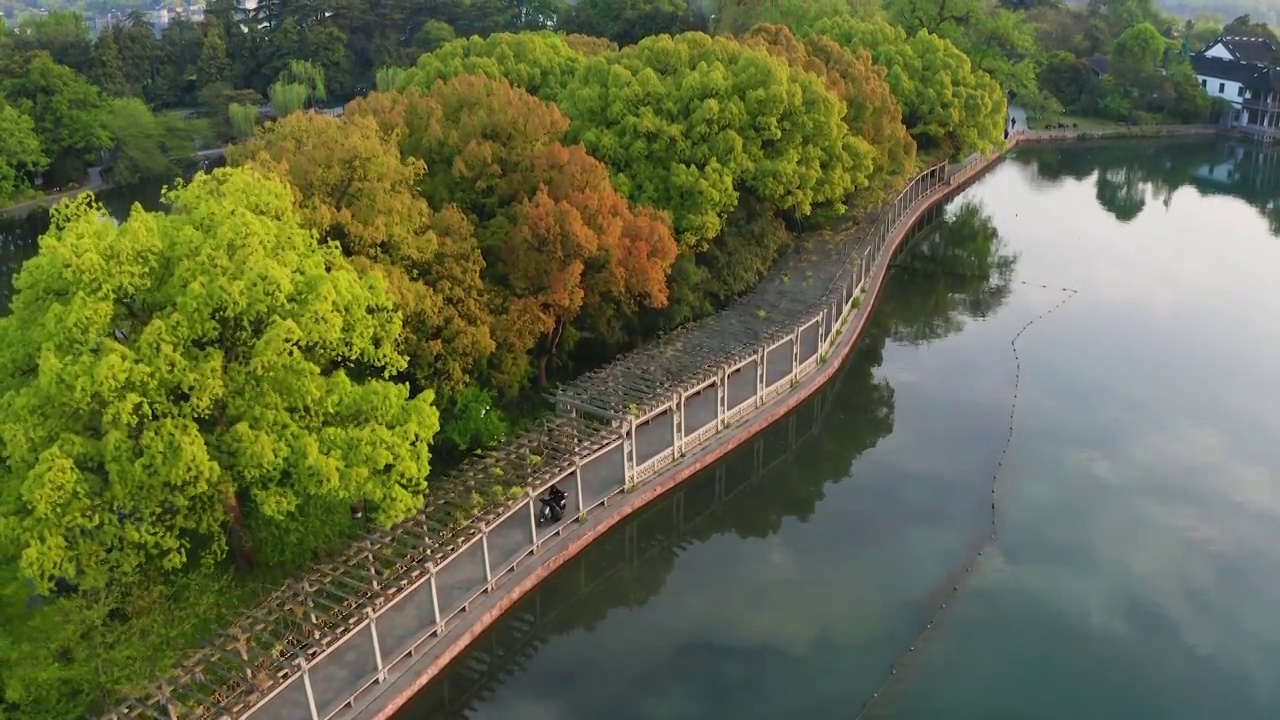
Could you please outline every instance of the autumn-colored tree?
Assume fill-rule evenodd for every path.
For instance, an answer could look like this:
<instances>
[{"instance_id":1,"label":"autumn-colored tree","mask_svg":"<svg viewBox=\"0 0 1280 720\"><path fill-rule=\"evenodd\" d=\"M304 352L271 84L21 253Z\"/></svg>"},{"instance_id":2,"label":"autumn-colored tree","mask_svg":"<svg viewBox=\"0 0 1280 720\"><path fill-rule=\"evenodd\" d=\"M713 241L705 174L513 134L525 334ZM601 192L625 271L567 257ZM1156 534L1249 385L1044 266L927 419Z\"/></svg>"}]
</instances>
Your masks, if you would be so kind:
<instances>
[{"instance_id":1,"label":"autumn-colored tree","mask_svg":"<svg viewBox=\"0 0 1280 720\"><path fill-rule=\"evenodd\" d=\"M318 233L321 240L337 242L359 270L381 274L404 319L399 346L408 359L407 376L416 389L430 388L450 397L469 385L476 371L495 348L489 332L487 291L480 276L483 263L469 220L452 204L442 204L436 213L416 191L426 168L420 160L402 157L396 137L384 135L370 117L340 119L313 113L294 114L270 125L251 142L232 149L229 160L234 164L246 164L281 176L292 185L303 223Z\"/></svg>"},{"instance_id":2,"label":"autumn-colored tree","mask_svg":"<svg viewBox=\"0 0 1280 720\"><path fill-rule=\"evenodd\" d=\"M496 33L484 38L476 36L451 41L420 57L417 63L399 81L399 89L415 87L424 92L430 91L437 80L446 80L464 74L480 74L493 79L502 78L538 97L554 101L574 77L583 60L583 54L573 48L563 36L548 31L519 33Z\"/></svg>"},{"instance_id":3,"label":"autumn-colored tree","mask_svg":"<svg viewBox=\"0 0 1280 720\"><path fill-rule=\"evenodd\" d=\"M812 73L821 78L830 92L846 104L844 119L852 134L867 140L878 153L873 184L877 189L888 190L909 176L914 168L915 144L903 123L901 107L884 79L885 71L875 65L870 55L864 51L850 52L824 36L811 36L801 40L784 25L757 25L744 35L743 42L750 47L760 47L786 60L795 70Z\"/></svg>"},{"instance_id":4,"label":"autumn-colored tree","mask_svg":"<svg viewBox=\"0 0 1280 720\"><path fill-rule=\"evenodd\" d=\"M785 60L726 38L712 38L698 32L674 36L655 36L609 55L587 58L575 82L565 91L559 104L573 121L569 138L583 142L589 152L612 168L618 188L634 201L656 205L671 212L684 249L700 250L721 233L726 219L738 205L740 192L749 191L773 208L802 218L823 207L838 209L853 190L867 185L877 153L868 142L851 134L843 122L844 108L815 75L791 69Z\"/></svg>"},{"instance_id":5,"label":"autumn-colored tree","mask_svg":"<svg viewBox=\"0 0 1280 720\"><path fill-rule=\"evenodd\" d=\"M359 276L335 249L319 245L299 221L287 184L245 169L221 169L167 195L173 212L155 215L136 207L125 223L116 223L87 195L56 209L53 227L17 278L11 315L0 319L0 555L45 593L60 577L88 590L173 574L197 559L213 563L229 545L251 561L258 531L287 537L295 550L315 540L297 529L320 514L332 525L352 502L366 500L381 523L400 522L420 507L429 468L429 442L439 426L430 392L411 398L406 387L380 379L404 368L395 346L401 320L379 279Z\"/></svg>"},{"instance_id":6,"label":"autumn-colored tree","mask_svg":"<svg viewBox=\"0 0 1280 720\"><path fill-rule=\"evenodd\" d=\"M571 33L560 36L568 46L585 57L599 55L618 51L618 45L609 39L576 33Z\"/></svg>"},{"instance_id":7,"label":"autumn-colored tree","mask_svg":"<svg viewBox=\"0 0 1280 720\"><path fill-rule=\"evenodd\" d=\"M585 328L637 305L660 307L667 302L666 277L677 251L667 218L655 210L631 206L611 185L607 168L579 146L566 146L562 141L569 122L556 108L505 81L466 74L435 84L429 93L376 94L349 105L348 115L374 117L386 132L396 132L404 153L426 162L427 173L419 187L432 204L451 198L474 220L486 261L486 276L495 294L494 338L499 346L490 367L493 382L510 393L527 381L532 361L540 387L546 387L548 360L565 348L567 337L574 328Z\"/></svg>"}]
</instances>

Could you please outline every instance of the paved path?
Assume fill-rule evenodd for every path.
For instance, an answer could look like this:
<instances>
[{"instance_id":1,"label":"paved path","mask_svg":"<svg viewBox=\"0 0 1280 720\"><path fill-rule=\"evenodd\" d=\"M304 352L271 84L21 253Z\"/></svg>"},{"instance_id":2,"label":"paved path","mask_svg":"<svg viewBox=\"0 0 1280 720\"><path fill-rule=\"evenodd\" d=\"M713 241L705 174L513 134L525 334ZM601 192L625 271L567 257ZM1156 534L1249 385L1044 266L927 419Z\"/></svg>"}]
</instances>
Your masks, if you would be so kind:
<instances>
[{"instance_id":1,"label":"paved path","mask_svg":"<svg viewBox=\"0 0 1280 720\"><path fill-rule=\"evenodd\" d=\"M89 179L84 186L54 194L45 195L11 206L0 211L0 216L15 216L25 214L39 207L48 207L65 198L74 197L82 193L96 191L108 187L102 176L104 166L95 166L88 169Z\"/></svg>"},{"instance_id":2,"label":"paved path","mask_svg":"<svg viewBox=\"0 0 1280 720\"><path fill-rule=\"evenodd\" d=\"M1023 131L1029 129L1028 124L1028 119L1026 111L1020 106L1014 104L1009 106L1008 112L1010 118L1017 122L1010 128L1014 132Z\"/></svg>"}]
</instances>

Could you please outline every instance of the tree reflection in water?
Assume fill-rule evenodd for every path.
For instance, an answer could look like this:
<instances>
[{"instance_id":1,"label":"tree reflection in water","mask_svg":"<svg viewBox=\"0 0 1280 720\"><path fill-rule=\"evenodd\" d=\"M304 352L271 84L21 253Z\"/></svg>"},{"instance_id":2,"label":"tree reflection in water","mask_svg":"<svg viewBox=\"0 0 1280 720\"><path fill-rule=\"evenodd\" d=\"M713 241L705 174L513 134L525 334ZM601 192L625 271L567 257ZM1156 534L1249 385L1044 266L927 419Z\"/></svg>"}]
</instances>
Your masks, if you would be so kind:
<instances>
[{"instance_id":1,"label":"tree reflection in water","mask_svg":"<svg viewBox=\"0 0 1280 720\"><path fill-rule=\"evenodd\" d=\"M888 381L876 376L888 341L915 344L938 340L963 328L969 318L989 316L1010 296L1016 256L1008 253L992 222L979 205L966 202L947 212L932 213L899 258L881 302L850 358L833 380L789 415L716 464L613 529L522 600L397 716L402 720L459 718L468 716L505 682L523 673L544 644L557 636L595 629L614 608L640 608L660 594L684 549L723 534L755 539L776 534L786 520L812 517L829 486L849 479L852 462L894 431L894 392ZM803 453L805 463L786 462Z\"/></svg>"},{"instance_id":2,"label":"tree reflection in water","mask_svg":"<svg viewBox=\"0 0 1280 720\"><path fill-rule=\"evenodd\" d=\"M1121 222L1130 222L1146 209L1148 201L1154 199L1167 206L1175 191L1190 186L1205 195L1227 195L1241 199L1257 209L1269 222L1272 233L1280 236L1280 147L1233 140L1187 139L1173 142L1102 141L1082 143L1066 152L1060 147L1032 148L1018 151L1014 156L1015 162L1032 167L1038 181L1056 184L1067 178L1078 180L1094 178L1097 202Z\"/></svg>"}]
</instances>

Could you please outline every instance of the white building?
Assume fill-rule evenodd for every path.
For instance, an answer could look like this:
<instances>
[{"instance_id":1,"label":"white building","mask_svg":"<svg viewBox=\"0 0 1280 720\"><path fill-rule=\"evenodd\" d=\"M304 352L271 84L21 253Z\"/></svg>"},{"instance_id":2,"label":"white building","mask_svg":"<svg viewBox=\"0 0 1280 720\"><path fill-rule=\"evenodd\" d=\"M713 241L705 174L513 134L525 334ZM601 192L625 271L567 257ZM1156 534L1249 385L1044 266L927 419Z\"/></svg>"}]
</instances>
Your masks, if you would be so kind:
<instances>
[{"instance_id":1,"label":"white building","mask_svg":"<svg viewBox=\"0 0 1280 720\"><path fill-rule=\"evenodd\" d=\"M1269 40L1254 38L1220 37L1191 57L1192 67L1205 91L1212 97L1223 99L1230 103L1233 109L1230 120L1231 126L1266 134L1280 134L1280 53Z\"/></svg>"}]
</instances>

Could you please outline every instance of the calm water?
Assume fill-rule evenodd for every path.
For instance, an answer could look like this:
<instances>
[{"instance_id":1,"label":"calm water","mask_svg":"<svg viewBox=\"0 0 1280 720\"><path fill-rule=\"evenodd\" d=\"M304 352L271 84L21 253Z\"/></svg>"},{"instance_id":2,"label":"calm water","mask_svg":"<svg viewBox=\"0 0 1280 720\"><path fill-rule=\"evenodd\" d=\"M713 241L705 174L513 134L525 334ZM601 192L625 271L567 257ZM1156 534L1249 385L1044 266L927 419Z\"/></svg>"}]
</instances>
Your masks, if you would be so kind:
<instances>
[{"instance_id":1,"label":"calm water","mask_svg":"<svg viewBox=\"0 0 1280 720\"><path fill-rule=\"evenodd\" d=\"M1020 152L947 208L947 217L905 254L870 329L837 379L787 420L608 535L525 600L401 714L401 720L490 719L854 718L895 667L901 668L864 716L931 720L1132 718L1170 720L1275 718L1280 704L1280 421L1268 398L1280 397L1280 155L1223 143L1076 145ZM992 477L997 473L999 536L966 574L965 567L991 532ZM1016 366L1010 339L1033 320L1016 345L1021 367L1011 441ZM931 618L936 629L917 639Z\"/></svg>"}]
</instances>

